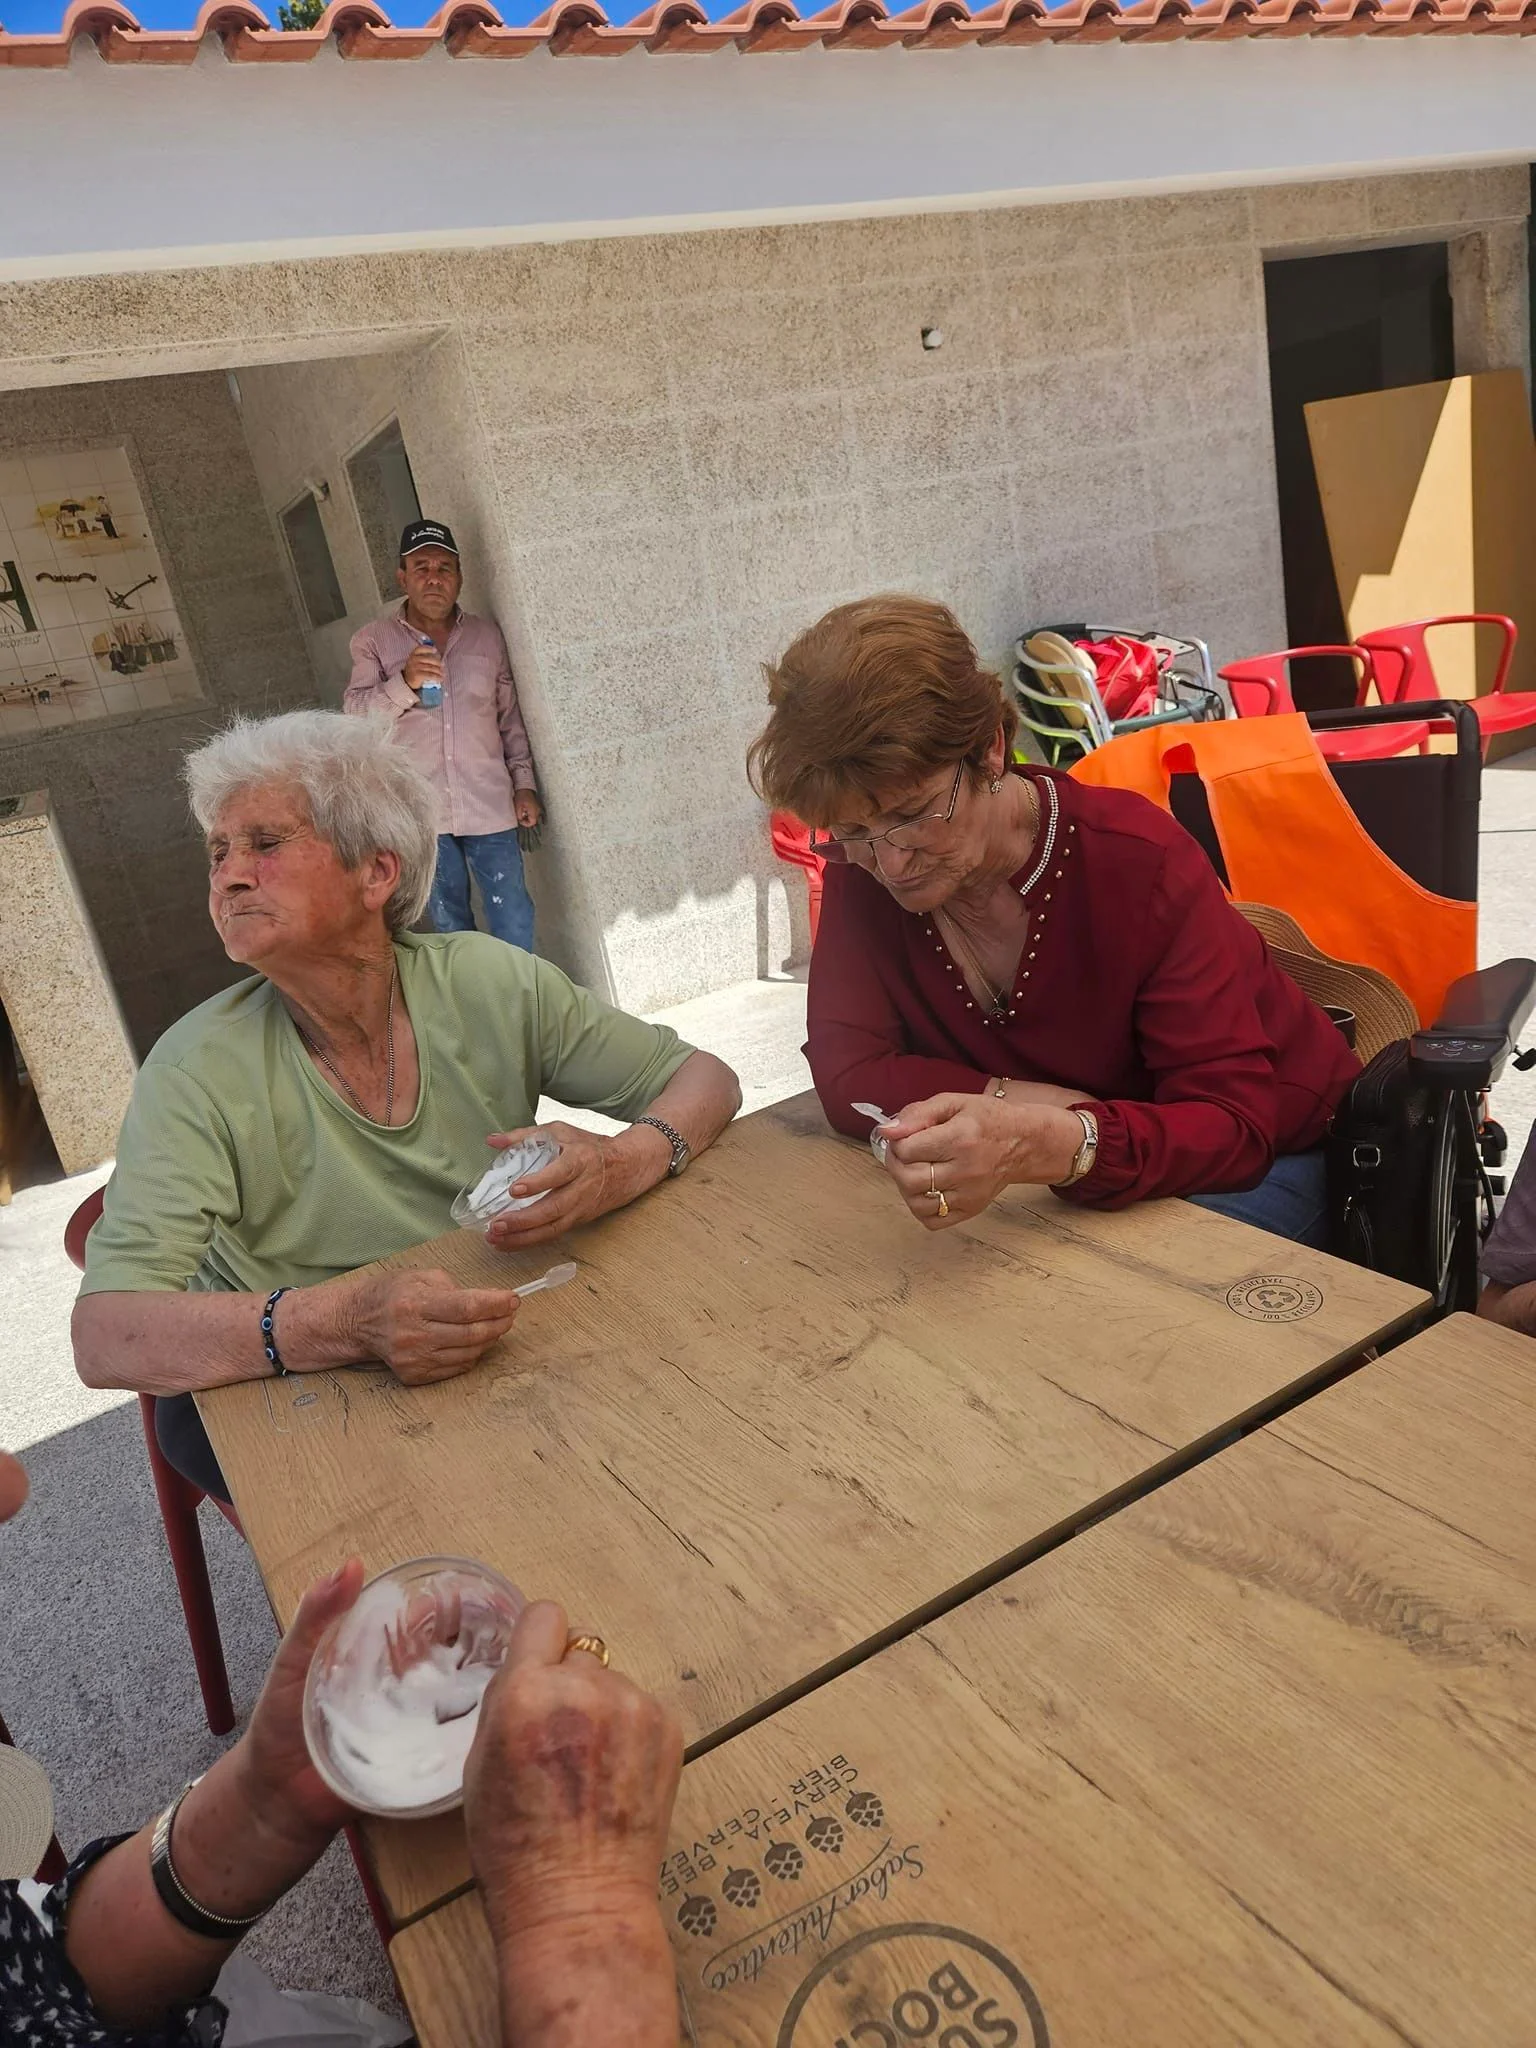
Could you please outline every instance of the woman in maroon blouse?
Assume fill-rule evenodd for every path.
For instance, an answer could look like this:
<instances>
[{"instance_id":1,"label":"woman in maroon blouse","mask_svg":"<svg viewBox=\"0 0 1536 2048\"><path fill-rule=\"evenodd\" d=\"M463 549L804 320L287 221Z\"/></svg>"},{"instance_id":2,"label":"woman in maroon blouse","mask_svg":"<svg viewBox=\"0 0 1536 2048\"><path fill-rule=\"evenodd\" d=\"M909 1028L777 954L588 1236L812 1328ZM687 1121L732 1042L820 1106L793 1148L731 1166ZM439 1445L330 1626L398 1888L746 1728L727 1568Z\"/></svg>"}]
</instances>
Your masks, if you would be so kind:
<instances>
[{"instance_id":1,"label":"woman in maroon blouse","mask_svg":"<svg viewBox=\"0 0 1536 2048\"><path fill-rule=\"evenodd\" d=\"M1044 768L1009 769L1016 712L950 612L912 597L878 597L839 607L798 638L769 673L771 718L751 753L753 780L769 802L806 820L827 863L819 934L811 965L807 1054L830 1122L849 1135L871 1131L860 1101L889 1110L887 1166L914 1215L933 1228L977 1214L1010 1183L1046 1184L1073 1200L1113 1209L1150 1196L1187 1195L1284 1235L1320 1243L1325 1213L1320 1139L1359 1066L1334 1025L1272 961L1261 938L1228 901L1204 853L1176 822L1138 795L1086 786Z\"/></svg>"}]
</instances>

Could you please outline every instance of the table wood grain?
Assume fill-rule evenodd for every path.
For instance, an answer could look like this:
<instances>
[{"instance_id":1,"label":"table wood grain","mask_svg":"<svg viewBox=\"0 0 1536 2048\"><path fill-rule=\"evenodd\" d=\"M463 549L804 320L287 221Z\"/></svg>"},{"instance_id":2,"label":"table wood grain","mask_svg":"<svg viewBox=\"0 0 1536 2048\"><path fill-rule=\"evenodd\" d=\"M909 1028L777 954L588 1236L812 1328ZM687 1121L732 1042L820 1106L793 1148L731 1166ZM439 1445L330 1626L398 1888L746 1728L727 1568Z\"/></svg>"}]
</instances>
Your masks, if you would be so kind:
<instances>
[{"instance_id":1,"label":"table wood grain","mask_svg":"<svg viewBox=\"0 0 1536 2048\"><path fill-rule=\"evenodd\" d=\"M1021 1190L969 1225L930 1235L913 1222L865 1148L831 1136L812 1097L740 1121L683 1178L567 1240L582 1272L565 1290L529 1299L511 1336L471 1375L409 1390L380 1368L255 1381L198 1397L280 1622L286 1623L306 1585L356 1550L372 1571L410 1556L447 1552L483 1558L607 1638L627 1670L676 1709L692 1742L721 1731L937 1601L963 1597L1004 1559L1018 1562L1150 1480L1191 1447L1266 1411L1424 1307L1421 1293L1176 1201L1100 1216ZM457 1821L369 1831L397 1922L443 1898L467 1873ZM468 1282L519 1280L566 1255L566 1246L511 1258L460 1231L386 1262L394 1268L440 1264Z\"/></svg>"},{"instance_id":2,"label":"table wood grain","mask_svg":"<svg viewBox=\"0 0 1536 2048\"><path fill-rule=\"evenodd\" d=\"M1536 1429L1536 1342L1458 1316L1135 1503L971 1602L686 1767L662 1889L695 2039L704 2048L899 2048L904 2042L1137 2044L1143 2048L1513 2048L1536 2041L1530 1962L1536 1922L1536 1521L1529 1482ZM473 1894L442 1908L397 1938L393 1953L425 2048L489 2048L497 2038L489 1938Z\"/></svg>"}]
</instances>

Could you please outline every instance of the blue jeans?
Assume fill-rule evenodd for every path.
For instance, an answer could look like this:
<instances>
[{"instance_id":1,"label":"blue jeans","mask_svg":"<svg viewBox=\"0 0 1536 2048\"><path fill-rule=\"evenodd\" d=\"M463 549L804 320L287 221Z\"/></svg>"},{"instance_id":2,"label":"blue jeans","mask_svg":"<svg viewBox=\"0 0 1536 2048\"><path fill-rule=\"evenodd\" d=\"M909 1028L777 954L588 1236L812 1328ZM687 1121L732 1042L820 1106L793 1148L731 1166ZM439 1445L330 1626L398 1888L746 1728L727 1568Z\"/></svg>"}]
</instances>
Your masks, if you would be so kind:
<instances>
[{"instance_id":1,"label":"blue jeans","mask_svg":"<svg viewBox=\"0 0 1536 2048\"><path fill-rule=\"evenodd\" d=\"M469 877L471 870L480 888L488 930L492 935L532 953L534 946L534 907L524 881L521 850L515 829L480 835L439 835L438 856L428 913L437 932L468 931L475 929L470 900Z\"/></svg>"},{"instance_id":2,"label":"blue jeans","mask_svg":"<svg viewBox=\"0 0 1536 2048\"><path fill-rule=\"evenodd\" d=\"M1236 1192L1222 1192L1188 1197L1193 1203L1282 1237L1318 1249L1327 1250L1327 1189L1324 1153L1319 1150L1277 1158L1265 1179L1254 1189Z\"/></svg>"}]
</instances>

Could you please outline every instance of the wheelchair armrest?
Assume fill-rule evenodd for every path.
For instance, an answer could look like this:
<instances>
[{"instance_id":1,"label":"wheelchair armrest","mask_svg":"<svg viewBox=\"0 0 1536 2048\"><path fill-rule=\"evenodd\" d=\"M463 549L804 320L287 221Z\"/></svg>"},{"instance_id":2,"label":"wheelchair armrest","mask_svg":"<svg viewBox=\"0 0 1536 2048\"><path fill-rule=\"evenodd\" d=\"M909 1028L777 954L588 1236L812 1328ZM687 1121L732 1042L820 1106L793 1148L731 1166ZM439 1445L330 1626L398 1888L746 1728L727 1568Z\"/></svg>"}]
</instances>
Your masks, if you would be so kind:
<instances>
[{"instance_id":1,"label":"wheelchair armrest","mask_svg":"<svg viewBox=\"0 0 1536 2048\"><path fill-rule=\"evenodd\" d=\"M1458 1088L1485 1088L1498 1076L1536 1002L1536 961L1516 958L1457 979L1447 991L1439 1018L1432 1026L1415 1034L1410 1041L1410 1066L1419 1078Z\"/></svg>"}]
</instances>

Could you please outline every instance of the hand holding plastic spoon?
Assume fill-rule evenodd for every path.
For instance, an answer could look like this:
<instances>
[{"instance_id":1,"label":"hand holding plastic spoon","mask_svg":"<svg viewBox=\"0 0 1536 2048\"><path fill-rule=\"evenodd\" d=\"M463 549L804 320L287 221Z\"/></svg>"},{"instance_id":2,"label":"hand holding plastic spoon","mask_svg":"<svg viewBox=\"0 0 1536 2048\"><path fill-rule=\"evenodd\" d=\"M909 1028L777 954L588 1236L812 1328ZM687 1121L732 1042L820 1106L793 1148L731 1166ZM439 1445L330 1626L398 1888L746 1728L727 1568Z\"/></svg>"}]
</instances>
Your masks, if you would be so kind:
<instances>
[{"instance_id":1,"label":"hand holding plastic spoon","mask_svg":"<svg viewBox=\"0 0 1536 2048\"><path fill-rule=\"evenodd\" d=\"M870 1136L870 1147L876 1158L883 1166L887 1156L887 1141L881 1134L881 1127L895 1121L894 1117L875 1105L861 1102L854 1102L850 1106L860 1114L869 1117L876 1127Z\"/></svg>"},{"instance_id":2,"label":"hand holding plastic spoon","mask_svg":"<svg viewBox=\"0 0 1536 2048\"><path fill-rule=\"evenodd\" d=\"M512 1290L518 1297L526 1297L541 1291L549 1291L563 1286L576 1277L578 1267L574 1261L554 1265L539 1277Z\"/></svg>"}]
</instances>

